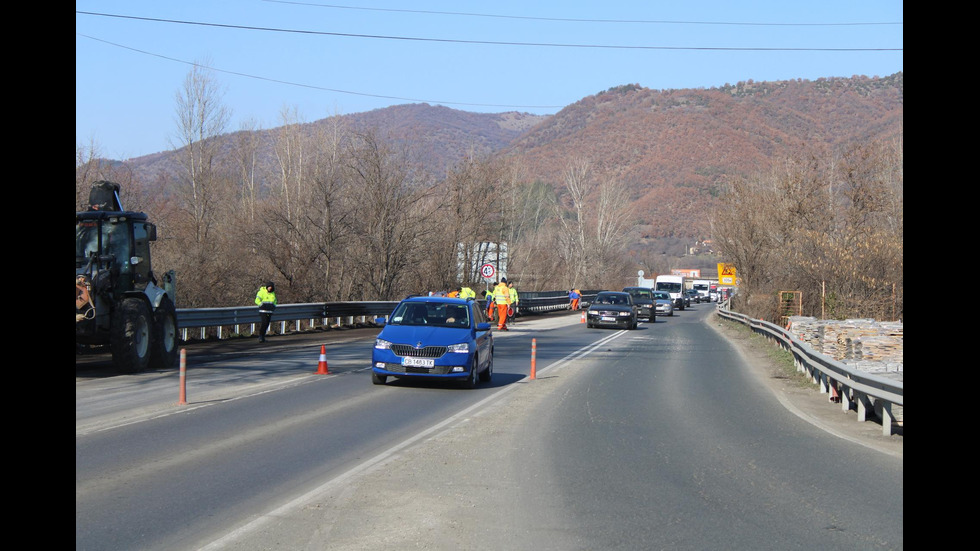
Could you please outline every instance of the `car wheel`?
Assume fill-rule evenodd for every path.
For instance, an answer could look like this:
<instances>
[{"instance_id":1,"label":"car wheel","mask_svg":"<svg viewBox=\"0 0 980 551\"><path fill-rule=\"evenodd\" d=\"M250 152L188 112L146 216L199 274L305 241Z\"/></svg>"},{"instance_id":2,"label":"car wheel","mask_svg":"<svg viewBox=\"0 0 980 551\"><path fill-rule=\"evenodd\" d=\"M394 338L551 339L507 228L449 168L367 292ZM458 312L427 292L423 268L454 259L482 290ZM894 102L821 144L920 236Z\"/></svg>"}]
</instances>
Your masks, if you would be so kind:
<instances>
[{"instance_id":1,"label":"car wheel","mask_svg":"<svg viewBox=\"0 0 980 551\"><path fill-rule=\"evenodd\" d=\"M472 389L476 387L478 379L478 362L477 358L474 358L468 377L462 383L464 388L468 389Z\"/></svg>"},{"instance_id":2,"label":"car wheel","mask_svg":"<svg viewBox=\"0 0 980 551\"><path fill-rule=\"evenodd\" d=\"M482 382L487 383L491 381L493 369L493 352L491 349L490 355L487 366L485 370L479 374L479 380Z\"/></svg>"},{"instance_id":3,"label":"car wheel","mask_svg":"<svg viewBox=\"0 0 980 551\"><path fill-rule=\"evenodd\" d=\"M376 385L385 385L387 377L383 375L380 375L376 373L372 372L372 383Z\"/></svg>"}]
</instances>

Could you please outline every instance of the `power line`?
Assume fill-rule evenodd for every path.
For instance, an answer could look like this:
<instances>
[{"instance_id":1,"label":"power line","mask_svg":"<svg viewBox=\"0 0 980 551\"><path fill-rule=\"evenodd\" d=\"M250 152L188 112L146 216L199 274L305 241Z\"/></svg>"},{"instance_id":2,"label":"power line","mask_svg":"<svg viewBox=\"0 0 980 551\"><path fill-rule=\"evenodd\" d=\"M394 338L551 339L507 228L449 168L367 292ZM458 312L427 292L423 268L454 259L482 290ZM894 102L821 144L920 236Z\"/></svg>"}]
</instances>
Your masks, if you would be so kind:
<instances>
[{"instance_id":1,"label":"power line","mask_svg":"<svg viewBox=\"0 0 980 551\"><path fill-rule=\"evenodd\" d=\"M438 100L412 98L366 93L325 87L282 80L217 68L139 49L80 33L76 33L76 35L116 47L128 50L142 54L192 66L201 67L221 73L274 83L323 91L367 97L404 101L430 103L434 104L519 109L559 109L565 107L564 105L514 105L459 102Z\"/></svg>"},{"instance_id":2,"label":"power line","mask_svg":"<svg viewBox=\"0 0 980 551\"><path fill-rule=\"evenodd\" d=\"M702 47L680 46L636 46L589 44L540 43L526 42L486 41L430 38L386 35L376 35L303 30L200 22L81 11L76 10L75 14L165 23L258 31L340 37L394 40L482 45L575 48L643 50L729 51L783 51L812 52L838 52L903 51L903 48L797 48L775 47Z\"/></svg>"},{"instance_id":3,"label":"power line","mask_svg":"<svg viewBox=\"0 0 980 551\"><path fill-rule=\"evenodd\" d=\"M686 25L713 25L736 26L867 26L890 25L903 25L903 22L798 23L780 22L767 23L763 22L696 21L676 20L599 19L590 19L547 17L521 16L498 14L401 9L391 8L377 8L293 1L289 0L262 0L266 2L299 5L313 7L367 11L440 15L543 21L587 23L671 24Z\"/></svg>"}]
</instances>

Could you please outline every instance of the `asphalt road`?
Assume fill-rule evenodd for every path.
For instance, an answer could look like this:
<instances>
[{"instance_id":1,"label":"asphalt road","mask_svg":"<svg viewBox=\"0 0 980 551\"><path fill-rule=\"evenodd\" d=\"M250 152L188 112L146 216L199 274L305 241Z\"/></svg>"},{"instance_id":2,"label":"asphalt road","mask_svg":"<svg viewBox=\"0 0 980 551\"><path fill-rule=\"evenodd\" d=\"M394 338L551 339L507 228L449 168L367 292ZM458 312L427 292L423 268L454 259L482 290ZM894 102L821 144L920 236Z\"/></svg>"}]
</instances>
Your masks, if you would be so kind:
<instances>
[{"instance_id":1,"label":"asphalt road","mask_svg":"<svg viewBox=\"0 0 980 551\"><path fill-rule=\"evenodd\" d=\"M810 388L793 383L772 366L770 355L747 335L711 317L712 306L704 305L635 331L588 330L573 316L551 316L500 335L494 383L471 393L401 383L371 389L358 346L343 346L374 334L334 333L330 377L312 377L318 342L221 343L223 354L198 348L191 356L204 365L223 366L230 354L242 358L236 369L200 367L204 384L193 389L191 406L174 407L173 373L114 376L98 370L76 370L76 548L437 549L876 548L902 548L902 436L882 437L880 425L857 422ZM550 346L539 347L537 378L529 380L526 353L534 335ZM116 521L120 501L134 503L125 522ZM132 383L143 387L139 393L122 389ZM145 535L131 528L146 525Z\"/></svg>"}]
</instances>

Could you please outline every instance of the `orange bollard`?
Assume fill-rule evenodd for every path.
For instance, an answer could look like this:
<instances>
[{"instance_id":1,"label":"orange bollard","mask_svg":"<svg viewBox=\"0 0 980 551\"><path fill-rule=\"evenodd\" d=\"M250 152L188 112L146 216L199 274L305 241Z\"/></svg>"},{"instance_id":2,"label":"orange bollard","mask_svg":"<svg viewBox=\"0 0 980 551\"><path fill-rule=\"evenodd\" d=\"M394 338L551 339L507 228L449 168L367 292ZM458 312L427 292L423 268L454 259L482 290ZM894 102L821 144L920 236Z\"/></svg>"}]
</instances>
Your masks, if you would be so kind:
<instances>
[{"instance_id":1,"label":"orange bollard","mask_svg":"<svg viewBox=\"0 0 980 551\"><path fill-rule=\"evenodd\" d=\"M536 380L536 339L532 337L532 352L531 357L530 380Z\"/></svg>"},{"instance_id":2,"label":"orange bollard","mask_svg":"<svg viewBox=\"0 0 980 551\"><path fill-rule=\"evenodd\" d=\"M180 349L179 374L180 386L179 393L179 398L178 405L186 405L186 349Z\"/></svg>"},{"instance_id":3,"label":"orange bollard","mask_svg":"<svg viewBox=\"0 0 980 551\"><path fill-rule=\"evenodd\" d=\"M586 323L586 313L587 312L583 311L581 316L580 323Z\"/></svg>"},{"instance_id":4,"label":"orange bollard","mask_svg":"<svg viewBox=\"0 0 980 551\"><path fill-rule=\"evenodd\" d=\"M321 345L321 351L320 353L317 374L329 374L329 368L327 363L326 356L325 345Z\"/></svg>"},{"instance_id":5,"label":"orange bollard","mask_svg":"<svg viewBox=\"0 0 980 551\"><path fill-rule=\"evenodd\" d=\"M836 387L836 382L831 381L829 387L830 385L830 392L829 401L833 403L841 403L841 398L839 394Z\"/></svg>"}]
</instances>

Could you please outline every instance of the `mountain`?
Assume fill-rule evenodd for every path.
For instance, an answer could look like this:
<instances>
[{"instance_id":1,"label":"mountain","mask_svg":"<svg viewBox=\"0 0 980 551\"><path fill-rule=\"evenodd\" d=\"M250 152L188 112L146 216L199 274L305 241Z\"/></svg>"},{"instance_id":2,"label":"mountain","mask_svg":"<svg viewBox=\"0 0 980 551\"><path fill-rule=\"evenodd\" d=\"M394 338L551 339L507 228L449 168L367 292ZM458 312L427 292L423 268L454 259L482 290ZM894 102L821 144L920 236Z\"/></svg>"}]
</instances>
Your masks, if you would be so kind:
<instances>
[{"instance_id":1,"label":"mountain","mask_svg":"<svg viewBox=\"0 0 980 551\"><path fill-rule=\"evenodd\" d=\"M655 90L632 84L614 87L583 99L550 116L522 113L473 113L427 104L399 105L363 113L341 115L344 124L354 129L375 129L394 142L411 144L430 173L439 176L467 154L520 156L532 178L559 188L563 185L563 170L575 159L588 160L628 186L635 202L640 238L686 238L708 235L702 223L708 208L730 179L765 171L772 159L803 150L812 151L874 140L901 139L903 128L903 72L885 77L826 78L813 81L744 82L707 89ZM163 152L127 161L135 173L149 182L172 168L174 152ZM259 131L270 159L272 138L279 129ZM235 134L226 135L229 153ZM305 125L327 124L328 118Z\"/></svg>"},{"instance_id":2,"label":"mountain","mask_svg":"<svg viewBox=\"0 0 980 551\"><path fill-rule=\"evenodd\" d=\"M637 222L650 226L646 231L656 237L700 235L695 227L704 217L705 209L730 179L765 171L771 159L805 149L812 151L866 141L900 139L903 128L903 73L883 78L860 77L770 82L749 82L709 89L654 90L635 85L620 86L583 99L552 116L513 142L502 154L520 154L535 177L556 186L562 186L562 172L572 158L587 159L598 164L630 188L637 205Z\"/></svg>"},{"instance_id":3,"label":"mountain","mask_svg":"<svg viewBox=\"0 0 980 551\"><path fill-rule=\"evenodd\" d=\"M488 156L505 148L524 132L538 124L550 116L515 112L493 113L475 113L422 103L398 105L356 114L338 115L341 125L356 131L378 131L380 135L395 144L408 146L427 170L438 177L443 176L448 168L468 155ZM125 161L143 181L161 181L176 168L174 151L150 154ZM255 131L264 151L260 152L260 162L273 163L272 147L279 128ZM219 163L232 159L234 146L242 130L220 136L225 154ZM309 131L333 121L322 119L299 125Z\"/></svg>"}]
</instances>

